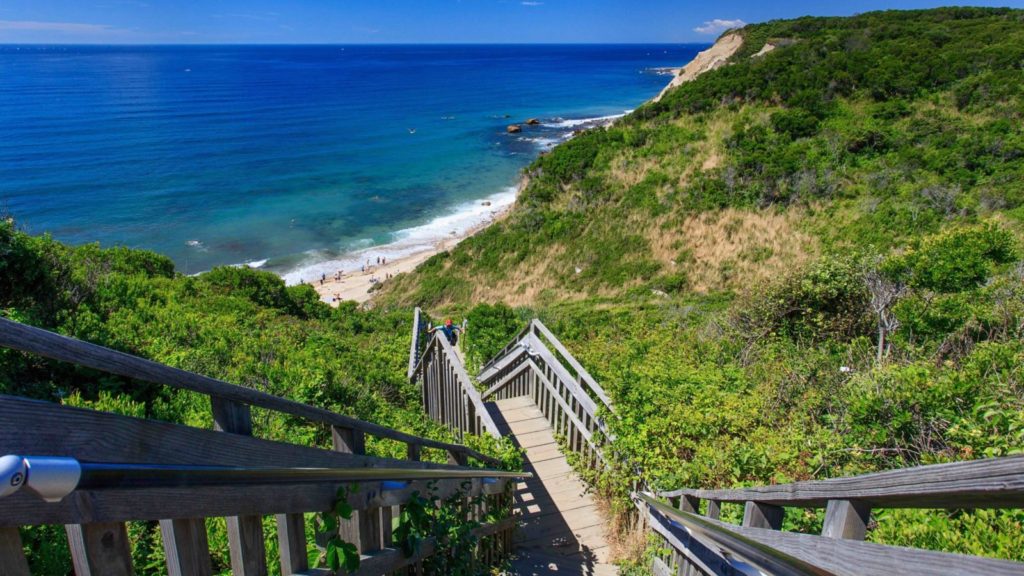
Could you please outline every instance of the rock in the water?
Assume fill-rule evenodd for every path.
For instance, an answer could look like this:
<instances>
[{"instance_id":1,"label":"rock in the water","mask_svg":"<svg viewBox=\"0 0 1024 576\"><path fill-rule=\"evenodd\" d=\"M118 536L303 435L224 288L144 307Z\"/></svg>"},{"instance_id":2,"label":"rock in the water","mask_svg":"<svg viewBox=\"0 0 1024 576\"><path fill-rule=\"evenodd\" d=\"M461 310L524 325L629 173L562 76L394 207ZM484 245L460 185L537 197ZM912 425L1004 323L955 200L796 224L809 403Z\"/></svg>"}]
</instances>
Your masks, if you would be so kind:
<instances>
[{"instance_id":1,"label":"rock in the water","mask_svg":"<svg viewBox=\"0 0 1024 576\"><path fill-rule=\"evenodd\" d=\"M507 132L510 133L519 133L522 131L522 127L519 125L512 124L514 125L509 125L507 128Z\"/></svg>"},{"instance_id":2,"label":"rock in the water","mask_svg":"<svg viewBox=\"0 0 1024 576\"><path fill-rule=\"evenodd\" d=\"M527 126L528 125L538 125L542 122L535 118L531 118L526 121Z\"/></svg>"},{"instance_id":3,"label":"rock in the water","mask_svg":"<svg viewBox=\"0 0 1024 576\"><path fill-rule=\"evenodd\" d=\"M489 201L485 201L481 203L483 204L481 205L486 206L491 206L491 202Z\"/></svg>"}]
</instances>

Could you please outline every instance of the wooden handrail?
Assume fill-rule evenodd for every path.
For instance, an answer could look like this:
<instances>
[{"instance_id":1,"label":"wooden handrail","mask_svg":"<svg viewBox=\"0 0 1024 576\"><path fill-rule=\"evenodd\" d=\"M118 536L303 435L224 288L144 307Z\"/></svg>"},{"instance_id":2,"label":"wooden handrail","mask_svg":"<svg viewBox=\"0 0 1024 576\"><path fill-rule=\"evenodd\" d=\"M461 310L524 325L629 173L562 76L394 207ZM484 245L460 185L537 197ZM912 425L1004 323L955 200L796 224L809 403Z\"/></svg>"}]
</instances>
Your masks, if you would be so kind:
<instances>
[{"instance_id":1,"label":"wooden handrail","mask_svg":"<svg viewBox=\"0 0 1024 576\"><path fill-rule=\"evenodd\" d=\"M446 337L440 334L435 334L434 340L438 341L445 354L452 360L456 376L465 393L476 409L476 413L486 431L496 438L500 438L501 434L498 429L489 412L484 405L480 393L473 384L461 361Z\"/></svg>"},{"instance_id":2,"label":"wooden handrail","mask_svg":"<svg viewBox=\"0 0 1024 576\"><path fill-rule=\"evenodd\" d=\"M646 512L652 528L674 549L685 553L682 564L691 564L706 574L748 574L743 565L753 565L763 573L773 574L886 576L905 570L917 575L942 576L953 574L982 574L996 576L1018 576L1024 572L1024 564L1011 561L884 545L853 540L787 532L763 528L731 525L712 518L699 516L694 512L674 509L646 494L634 494L635 500Z\"/></svg>"},{"instance_id":3,"label":"wooden handrail","mask_svg":"<svg viewBox=\"0 0 1024 576\"><path fill-rule=\"evenodd\" d=\"M684 489L657 493L658 497L673 498L685 496L721 502L755 502L778 506L824 507L832 500L856 500L865 502L874 508L1024 508L1024 455L912 467L848 477L745 488L720 490Z\"/></svg>"},{"instance_id":4,"label":"wooden handrail","mask_svg":"<svg viewBox=\"0 0 1024 576\"><path fill-rule=\"evenodd\" d=\"M297 416L315 422L359 431L376 437L464 454L487 464L495 465L501 462L464 446L416 436L309 405L169 366L0 317L0 346L35 354L51 359L70 363L133 379L194 391L208 396Z\"/></svg>"},{"instance_id":5,"label":"wooden handrail","mask_svg":"<svg viewBox=\"0 0 1024 576\"><path fill-rule=\"evenodd\" d=\"M582 365L577 360L549 329L538 318L533 321L537 333L547 339L555 349L570 365L576 371L580 381L585 383L604 405L609 411L613 411L612 402L604 390Z\"/></svg>"},{"instance_id":6,"label":"wooden handrail","mask_svg":"<svg viewBox=\"0 0 1024 576\"><path fill-rule=\"evenodd\" d=\"M409 360L409 365L407 374L407 378L411 379L419 359L419 349L421 329L421 309L417 306L414 310L411 334L411 340Z\"/></svg>"}]
</instances>

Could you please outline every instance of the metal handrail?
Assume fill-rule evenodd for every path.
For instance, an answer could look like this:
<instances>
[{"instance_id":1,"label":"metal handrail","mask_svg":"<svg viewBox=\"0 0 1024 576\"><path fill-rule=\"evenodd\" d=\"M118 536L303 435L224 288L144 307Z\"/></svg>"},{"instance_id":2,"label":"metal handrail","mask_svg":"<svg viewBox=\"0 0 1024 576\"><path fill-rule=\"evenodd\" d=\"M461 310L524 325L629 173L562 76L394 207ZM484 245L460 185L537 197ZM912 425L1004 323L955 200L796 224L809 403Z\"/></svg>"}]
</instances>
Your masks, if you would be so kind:
<instances>
[{"instance_id":1,"label":"metal handrail","mask_svg":"<svg viewBox=\"0 0 1024 576\"><path fill-rule=\"evenodd\" d=\"M669 521L671 528L685 531L688 536L717 551L719 557L741 573L752 574L769 574L777 576L830 576L832 572L820 568L730 530L720 524L695 514L675 509L644 493L635 493L634 498L655 510Z\"/></svg>"},{"instance_id":2,"label":"metal handrail","mask_svg":"<svg viewBox=\"0 0 1024 576\"><path fill-rule=\"evenodd\" d=\"M135 489L146 488L182 488L220 486L239 486L378 481L402 482L420 480L530 478L533 474L485 469L439 469L304 467L252 467L85 462L69 457L7 455L0 458L0 498L10 495L25 487L35 492L48 502L57 502L76 490ZM400 489L405 486L391 485L390 489Z\"/></svg>"}]
</instances>

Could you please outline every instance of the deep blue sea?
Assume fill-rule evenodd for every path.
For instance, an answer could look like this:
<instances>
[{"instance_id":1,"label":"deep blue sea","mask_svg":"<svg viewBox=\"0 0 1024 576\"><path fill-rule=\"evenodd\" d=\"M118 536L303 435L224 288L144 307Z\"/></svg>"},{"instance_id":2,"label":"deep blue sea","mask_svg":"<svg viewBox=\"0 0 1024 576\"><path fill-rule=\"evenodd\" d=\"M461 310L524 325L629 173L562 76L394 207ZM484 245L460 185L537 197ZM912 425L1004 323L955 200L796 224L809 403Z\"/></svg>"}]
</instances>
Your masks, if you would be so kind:
<instances>
[{"instance_id":1,"label":"deep blue sea","mask_svg":"<svg viewBox=\"0 0 1024 576\"><path fill-rule=\"evenodd\" d=\"M706 45L669 45L259 46L150 47L0 46L0 206L31 233L48 232L61 241L148 248L171 256L181 272L193 273L224 264L250 264L283 273L290 281L318 276L320 271L357 267L361 257L409 253L490 217L490 211L510 202L519 172L542 150L566 138L587 119L622 114L655 95L670 80L655 69L683 65ZM544 124L506 135L506 126L536 117Z\"/></svg>"}]
</instances>

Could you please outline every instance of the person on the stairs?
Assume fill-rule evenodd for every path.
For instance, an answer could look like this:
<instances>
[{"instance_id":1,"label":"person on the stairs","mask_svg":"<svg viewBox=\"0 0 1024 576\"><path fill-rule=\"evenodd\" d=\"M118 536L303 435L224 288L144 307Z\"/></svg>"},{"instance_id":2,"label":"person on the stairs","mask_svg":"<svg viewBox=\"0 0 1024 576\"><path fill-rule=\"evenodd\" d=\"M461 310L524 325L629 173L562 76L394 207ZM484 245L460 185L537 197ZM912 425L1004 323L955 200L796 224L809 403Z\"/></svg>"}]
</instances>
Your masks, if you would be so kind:
<instances>
[{"instance_id":1,"label":"person on the stairs","mask_svg":"<svg viewBox=\"0 0 1024 576\"><path fill-rule=\"evenodd\" d=\"M437 330L441 330L452 346L456 345L458 341L458 337L460 332L464 331L464 327L455 325L450 318L445 320L444 325L439 327L432 327L427 330L428 334L436 332Z\"/></svg>"}]
</instances>

